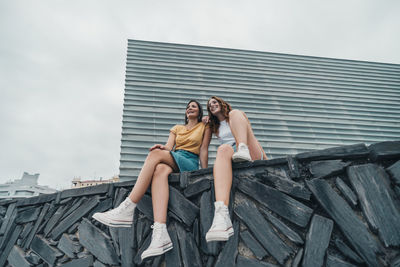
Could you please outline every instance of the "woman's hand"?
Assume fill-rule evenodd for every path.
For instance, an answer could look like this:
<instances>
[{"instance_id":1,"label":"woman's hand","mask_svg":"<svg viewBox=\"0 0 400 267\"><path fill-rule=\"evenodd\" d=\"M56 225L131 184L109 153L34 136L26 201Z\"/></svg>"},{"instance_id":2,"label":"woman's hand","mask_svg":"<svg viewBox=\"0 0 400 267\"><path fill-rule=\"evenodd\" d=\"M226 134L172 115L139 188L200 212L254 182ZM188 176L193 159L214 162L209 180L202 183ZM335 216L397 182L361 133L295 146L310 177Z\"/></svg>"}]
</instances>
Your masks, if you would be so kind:
<instances>
[{"instance_id":1,"label":"woman's hand","mask_svg":"<svg viewBox=\"0 0 400 267\"><path fill-rule=\"evenodd\" d=\"M166 147L164 145L158 144L156 144L149 149L151 151L152 151L156 149L166 150Z\"/></svg>"},{"instance_id":2,"label":"woman's hand","mask_svg":"<svg viewBox=\"0 0 400 267\"><path fill-rule=\"evenodd\" d=\"M205 125L206 124L209 123L209 119L210 121L209 116L203 116L202 121Z\"/></svg>"}]
</instances>

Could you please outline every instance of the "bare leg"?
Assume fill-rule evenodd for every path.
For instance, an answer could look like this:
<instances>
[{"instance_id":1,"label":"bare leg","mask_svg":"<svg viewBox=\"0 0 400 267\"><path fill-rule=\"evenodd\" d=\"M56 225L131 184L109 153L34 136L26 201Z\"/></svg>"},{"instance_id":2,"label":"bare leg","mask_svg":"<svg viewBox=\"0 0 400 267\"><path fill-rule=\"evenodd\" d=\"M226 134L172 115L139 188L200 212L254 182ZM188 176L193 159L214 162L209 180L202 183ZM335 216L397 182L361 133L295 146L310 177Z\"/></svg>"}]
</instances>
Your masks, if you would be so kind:
<instances>
[{"instance_id":1,"label":"bare leg","mask_svg":"<svg viewBox=\"0 0 400 267\"><path fill-rule=\"evenodd\" d=\"M138 203L146 191L149 186L154 174L156 167L159 163L163 163L169 166L176 171L177 167L169 151L156 149L150 152L144 163L135 185L130 194L129 197L134 203Z\"/></svg>"},{"instance_id":2,"label":"bare leg","mask_svg":"<svg viewBox=\"0 0 400 267\"><path fill-rule=\"evenodd\" d=\"M250 123L243 112L239 110L232 110L229 114L229 122L232 133L236 140L236 144L243 143L247 145L249 149L250 155L253 160L257 160L261 159L261 152L263 155L263 159L268 159L264 151L255 136L251 127Z\"/></svg>"},{"instance_id":3,"label":"bare leg","mask_svg":"<svg viewBox=\"0 0 400 267\"><path fill-rule=\"evenodd\" d=\"M244 114L244 113L239 110L232 110L229 114L229 122L230 128L234 137L235 137L236 143L236 144L243 143L247 145L248 137L248 129L247 129L249 125L248 121Z\"/></svg>"},{"instance_id":4,"label":"bare leg","mask_svg":"<svg viewBox=\"0 0 400 267\"><path fill-rule=\"evenodd\" d=\"M232 163L231 159L234 152L233 148L230 145L224 144L219 146L217 152L216 158L213 170L214 180L215 193L216 201L223 201L226 206L229 204L229 200L232 183Z\"/></svg>"},{"instance_id":5,"label":"bare leg","mask_svg":"<svg viewBox=\"0 0 400 267\"><path fill-rule=\"evenodd\" d=\"M169 196L168 175L174 171L170 166L166 164L160 163L156 167L153 177L151 186L154 221L161 223L166 223L167 211L168 202Z\"/></svg>"}]
</instances>

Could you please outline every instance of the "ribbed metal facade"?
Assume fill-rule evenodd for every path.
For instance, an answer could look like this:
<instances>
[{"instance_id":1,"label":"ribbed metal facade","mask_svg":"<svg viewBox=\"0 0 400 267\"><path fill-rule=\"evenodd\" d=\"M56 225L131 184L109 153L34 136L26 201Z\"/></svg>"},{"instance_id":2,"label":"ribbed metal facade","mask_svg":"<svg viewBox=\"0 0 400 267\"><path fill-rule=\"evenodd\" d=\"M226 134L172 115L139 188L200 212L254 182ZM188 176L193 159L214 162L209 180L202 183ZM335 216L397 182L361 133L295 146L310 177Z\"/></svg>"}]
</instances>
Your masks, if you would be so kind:
<instances>
[{"instance_id":1,"label":"ribbed metal facade","mask_svg":"<svg viewBox=\"0 0 400 267\"><path fill-rule=\"evenodd\" d=\"M381 141L400 140L400 65L273 53L188 45L129 40L128 45L122 133L120 167L120 180L135 179L151 146L155 143L165 143L172 125L183 122L186 103L191 99L197 99L206 110L206 100L213 95L217 95L228 101L235 108L245 111L250 119L256 136L261 143L270 159L311 150L362 142L368 144ZM210 147L210 165L214 162L217 142L214 138Z\"/></svg>"}]
</instances>

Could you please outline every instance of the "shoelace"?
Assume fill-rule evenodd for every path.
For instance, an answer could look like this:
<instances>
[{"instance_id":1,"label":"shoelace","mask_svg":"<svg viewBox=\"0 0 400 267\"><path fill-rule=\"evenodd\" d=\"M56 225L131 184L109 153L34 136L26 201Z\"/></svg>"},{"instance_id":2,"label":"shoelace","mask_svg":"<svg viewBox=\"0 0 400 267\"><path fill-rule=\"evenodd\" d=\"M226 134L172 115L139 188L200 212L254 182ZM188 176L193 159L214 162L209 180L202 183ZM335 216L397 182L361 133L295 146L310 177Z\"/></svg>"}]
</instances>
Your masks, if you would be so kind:
<instances>
[{"instance_id":1,"label":"shoelace","mask_svg":"<svg viewBox=\"0 0 400 267\"><path fill-rule=\"evenodd\" d=\"M213 227L214 228L221 224L225 224L225 219L223 213L226 212L224 208L222 207L221 207L217 209L214 217L212 225Z\"/></svg>"},{"instance_id":2,"label":"shoelace","mask_svg":"<svg viewBox=\"0 0 400 267\"><path fill-rule=\"evenodd\" d=\"M123 202L116 208L112 210L110 210L110 214L117 214L121 212L121 210L126 209L129 205L130 204L126 201Z\"/></svg>"},{"instance_id":3,"label":"shoelace","mask_svg":"<svg viewBox=\"0 0 400 267\"><path fill-rule=\"evenodd\" d=\"M152 240L152 241L156 239L156 240L160 240L161 238L162 232L162 228L160 227L156 227L153 225L155 224L151 225L151 229L153 229Z\"/></svg>"}]
</instances>

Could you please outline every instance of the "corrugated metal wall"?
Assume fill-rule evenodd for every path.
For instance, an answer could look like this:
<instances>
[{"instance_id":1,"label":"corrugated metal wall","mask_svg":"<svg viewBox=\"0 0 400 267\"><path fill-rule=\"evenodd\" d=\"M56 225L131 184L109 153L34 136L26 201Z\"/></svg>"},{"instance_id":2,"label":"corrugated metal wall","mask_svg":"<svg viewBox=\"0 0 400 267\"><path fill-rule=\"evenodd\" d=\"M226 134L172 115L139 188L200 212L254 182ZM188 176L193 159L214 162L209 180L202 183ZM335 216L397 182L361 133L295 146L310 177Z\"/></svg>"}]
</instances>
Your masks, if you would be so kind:
<instances>
[{"instance_id":1,"label":"corrugated metal wall","mask_svg":"<svg viewBox=\"0 0 400 267\"><path fill-rule=\"evenodd\" d=\"M199 100L205 110L207 99L214 94L230 102L232 106L246 112L252 124L255 133L270 159L311 150L363 142L367 144L388 140L400 140L400 65L272 53L199 46L129 40L128 45L120 163L120 179L125 180L135 179L151 146L155 143L165 143L171 127L178 123L183 123L185 107L188 100L193 98ZM213 140L210 149L210 165L214 161L217 142Z\"/></svg>"}]
</instances>

